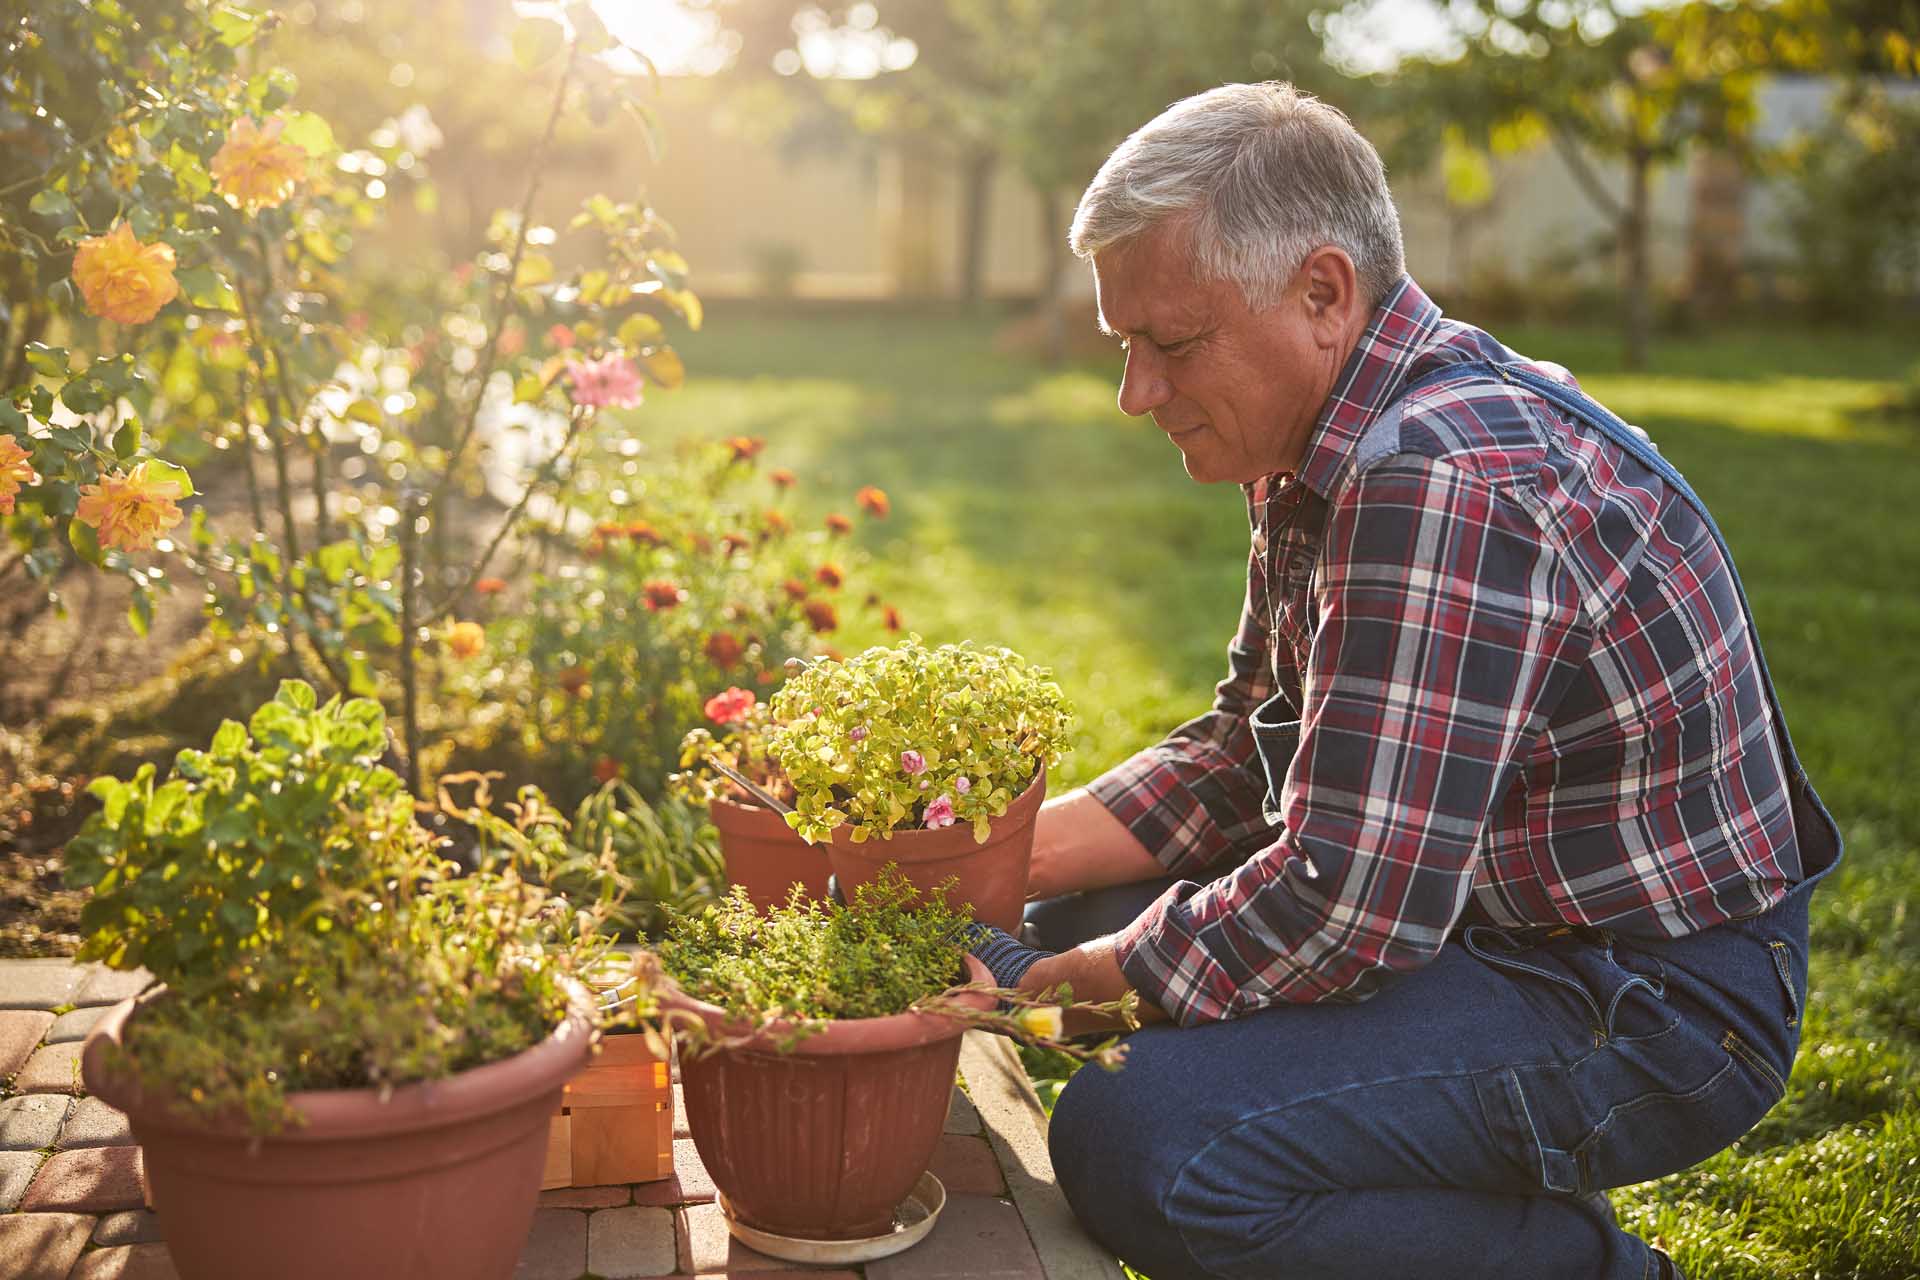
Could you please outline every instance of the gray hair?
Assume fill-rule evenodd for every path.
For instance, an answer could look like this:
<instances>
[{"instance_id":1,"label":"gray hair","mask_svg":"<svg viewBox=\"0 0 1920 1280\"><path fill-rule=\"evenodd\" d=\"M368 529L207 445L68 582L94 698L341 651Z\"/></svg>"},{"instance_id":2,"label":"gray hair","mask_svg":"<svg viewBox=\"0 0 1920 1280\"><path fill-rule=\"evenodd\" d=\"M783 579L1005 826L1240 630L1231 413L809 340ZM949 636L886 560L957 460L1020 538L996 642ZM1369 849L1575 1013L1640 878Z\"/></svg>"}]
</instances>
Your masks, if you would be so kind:
<instances>
[{"instance_id":1,"label":"gray hair","mask_svg":"<svg viewBox=\"0 0 1920 1280\"><path fill-rule=\"evenodd\" d=\"M1282 82L1224 85L1176 103L1121 142L1090 183L1075 212L1068 243L1075 255L1085 259L1179 219L1187 223L1189 264L1197 280L1233 282L1255 312L1277 304L1286 285L1311 251L1329 243L1344 250L1356 266L1361 291L1377 306L1405 271L1401 228L1379 155L1341 111Z\"/></svg>"}]
</instances>

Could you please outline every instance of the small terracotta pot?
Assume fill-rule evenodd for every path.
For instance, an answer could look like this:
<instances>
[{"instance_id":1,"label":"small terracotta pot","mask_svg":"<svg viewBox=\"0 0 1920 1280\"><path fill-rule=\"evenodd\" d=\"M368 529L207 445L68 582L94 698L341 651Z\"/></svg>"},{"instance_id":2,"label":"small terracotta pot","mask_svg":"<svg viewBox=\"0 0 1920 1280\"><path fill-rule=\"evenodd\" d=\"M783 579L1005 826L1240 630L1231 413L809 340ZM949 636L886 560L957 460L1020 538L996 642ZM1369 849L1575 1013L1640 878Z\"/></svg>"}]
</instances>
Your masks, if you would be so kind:
<instances>
[{"instance_id":1,"label":"small terracotta pot","mask_svg":"<svg viewBox=\"0 0 1920 1280\"><path fill-rule=\"evenodd\" d=\"M831 870L824 847L807 845L787 824L783 816L765 807L715 799L709 805L710 818L717 829L729 883L745 886L754 905L762 912L787 901L792 883L801 883L808 898L824 901L828 895L827 880Z\"/></svg>"},{"instance_id":2,"label":"small terracotta pot","mask_svg":"<svg viewBox=\"0 0 1920 1280\"><path fill-rule=\"evenodd\" d=\"M308 1091L289 1096L306 1124L256 1139L237 1124L221 1127L174 1115L163 1095L142 1091L109 1046L122 1045L128 1020L159 992L117 1006L91 1031L82 1056L88 1091L127 1113L143 1148L148 1184L176 1268L184 1278L270 1275L279 1280L508 1280L524 1248L538 1198L550 1127L566 1081L586 1063L591 1043L592 1005L584 989L575 988L568 1017L545 1041L513 1057L436 1081L398 1087L384 1103L375 1090Z\"/></svg>"},{"instance_id":3,"label":"small terracotta pot","mask_svg":"<svg viewBox=\"0 0 1920 1280\"><path fill-rule=\"evenodd\" d=\"M896 863L904 876L924 893L955 877L959 885L949 895L950 904L971 904L974 918L1013 933L1019 930L1023 915L1036 818L1047 789L1044 770L991 826L986 843L976 843L971 825L962 822L939 830L916 829L893 832L890 837L855 843L838 831L826 854L843 893L850 901L855 889L875 878L887 863Z\"/></svg>"},{"instance_id":4,"label":"small terracotta pot","mask_svg":"<svg viewBox=\"0 0 1920 1280\"><path fill-rule=\"evenodd\" d=\"M937 1014L908 1013L880 1018L838 1021L782 1053L775 1048L787 1025L777 1023L741 1047L719 1048L698 1056L683 1052L680 1061L689 1130L709 1174L738 1221L772 1234L814 1240L860 1239L881 1234L929 1164L945 1123L965 1023ZM695 1017L718 1035L739 1036L747 1030L719 1009L664 983L661 1002L680 1017ZM992 977L979 961L967 955L967 981L989 983ZM953 998L976 1009L991 1009L991 996L967 992Z\"/></svg>"}]
</instances>

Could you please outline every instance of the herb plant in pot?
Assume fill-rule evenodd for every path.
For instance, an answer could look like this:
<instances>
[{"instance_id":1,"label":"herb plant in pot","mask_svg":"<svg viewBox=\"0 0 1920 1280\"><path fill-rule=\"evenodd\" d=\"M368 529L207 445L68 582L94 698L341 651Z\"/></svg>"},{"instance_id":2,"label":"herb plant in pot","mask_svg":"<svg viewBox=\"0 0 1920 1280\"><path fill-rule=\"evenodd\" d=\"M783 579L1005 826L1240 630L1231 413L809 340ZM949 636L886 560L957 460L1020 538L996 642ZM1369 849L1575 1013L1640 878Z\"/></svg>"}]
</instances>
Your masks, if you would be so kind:
<instances>
[{"instance_id":1,"label":"herb plant in pot","mask_svg":"<svg viewBox=\"0 0 1920 1280\"><path fill-rule=\"evenodd\" d=\"M387 743L381 708L366 699L318 704L310 686L291 680L244 725L224 722L207 752L183 751L164 785L147 765L129 782L101 779L92 787L103 806L69 847L68 877L93 887L83 955L125 970L145 966L163 984L105 1017L83 1050L87 1088L130 1115L169 1248L183 1276L476 1278L511 1275L533 1218L549 1126L566 1079L585 1063L594 1030L592 1004L575 978L606 951L595 910L579 911L541 886L564 854L563 821L530 790L503 817L493 813L483 778L470 806L441 803L475 833L479 868L468 875L441 855L398 776L378 763Z\"/></svg>"}]
</instances>

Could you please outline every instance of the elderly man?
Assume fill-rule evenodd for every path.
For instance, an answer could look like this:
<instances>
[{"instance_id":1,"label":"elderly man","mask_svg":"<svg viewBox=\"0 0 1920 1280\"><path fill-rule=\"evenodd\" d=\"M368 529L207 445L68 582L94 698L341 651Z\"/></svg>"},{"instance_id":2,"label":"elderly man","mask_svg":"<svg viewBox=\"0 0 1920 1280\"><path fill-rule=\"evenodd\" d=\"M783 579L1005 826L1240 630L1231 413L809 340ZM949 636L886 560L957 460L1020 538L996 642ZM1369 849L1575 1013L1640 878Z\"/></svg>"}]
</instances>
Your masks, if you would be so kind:
<instances>
[{"instance_id":1,"label":"elderly man","mask_svg":"<svg viewBox=\"0 0 1920 1280\"><path fill-rule=\"evenodd\" d=\"M1085 191L1072 227L1073 251L1093 264L1102 322L1126 348L1119 406L1166 431L1194 480L1242 485L1253 525L1246 605L1212 709L1043 812L1034 858L1030 937L1049 950L1019 981L1103 1000L1134 987L1155 1024L1135 1034L1125 1071L1079 1073L1060 1096L1050 1140L1060 1184L1089 1231L1155 1280L1187 1277L1649 1278L1679 1274L1668 1256L1617 1227L1602 1191L1695 1164L1747 1131L1785 1092L1805 997L1809 890L1839 857L1839 836L1794 755L1731 559L1701 501L1638 432L1583 395L1564 369L1527 359L1439 310L1404 272L1399 222L1377 153L1339 112L1282 84L1230 85L1179 103L1124 141Z\"/></svg>"}]
</instances>

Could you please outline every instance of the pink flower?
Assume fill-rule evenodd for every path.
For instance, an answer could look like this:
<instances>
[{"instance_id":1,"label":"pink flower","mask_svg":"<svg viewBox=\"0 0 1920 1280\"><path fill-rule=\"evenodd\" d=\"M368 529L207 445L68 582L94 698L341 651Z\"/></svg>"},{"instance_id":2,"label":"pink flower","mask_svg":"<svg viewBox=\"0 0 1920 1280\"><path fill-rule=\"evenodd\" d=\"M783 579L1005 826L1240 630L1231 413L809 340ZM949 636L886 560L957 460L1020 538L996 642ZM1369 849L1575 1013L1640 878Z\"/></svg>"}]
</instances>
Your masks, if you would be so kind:
<instances>
[{"instance_id":1,"label":"pink flower","mask_svg":"<svg viewBox=\"0 0 1920 1280\"><path fill-rule=\"evenodd\" d=\"M708 699L704 706L705 713L709 719L721 724L728 724L742 719L752 712L757 703L756 695L752 691L737 687L733 687Z\"/></svg>"},{"instance_id":2,"label":"pink flower","mask_svg":"<svg viewBox=\"0 0 1920 1280\"><path fill-rule=\"evenodd\" d=\"M590 407L635 407L641 402L642 379L637 368L627 356L614 352L595 360L569 359L564 367L572 386L571 396L575 404Z\"/></svg>"},{"instance_id":3,"label":"pink flower","mask_svg":"<svg viewBox=\"0 0 1920 1280\"><path fill-rule=\"evenodd\" d=\"M924 816L924 826L928 829L939 829L954 825L956 820L952 800L944 794L928 804Z\"/></svg>"},{"instance_id":4,"label":"pink flower","mask_svg":"<svg viewBox=\"0 0 1920 1280\"><path fill-rule=\"evenodd\" d=\"M869 736L870 730L864 725L855 727L849 731L849 737L850 741L857 743L865 740Z\"/></svg>"},{"instance_id":5,"label":"pink flower","mask_svg":"<svg viewBox=\"0 0 1920 1280\"><path fill-rule=\"evenodd\" d=\"M956 778L954 784L955 791L962 795L968 794L973 786L967 776L961 775Z\"/></svg>"},{"instance_id":6,"label":"pink flower","mask_svg":"<svg viewBox=\"0 0 1920 1280\"><path fill-rule=\"evenodd\" d=\"M908 775L918 775L925 772L927 767L924 757L920 752L913 750L906 750L901 755L901 766Z\"/></svg>"}]
</instances>

